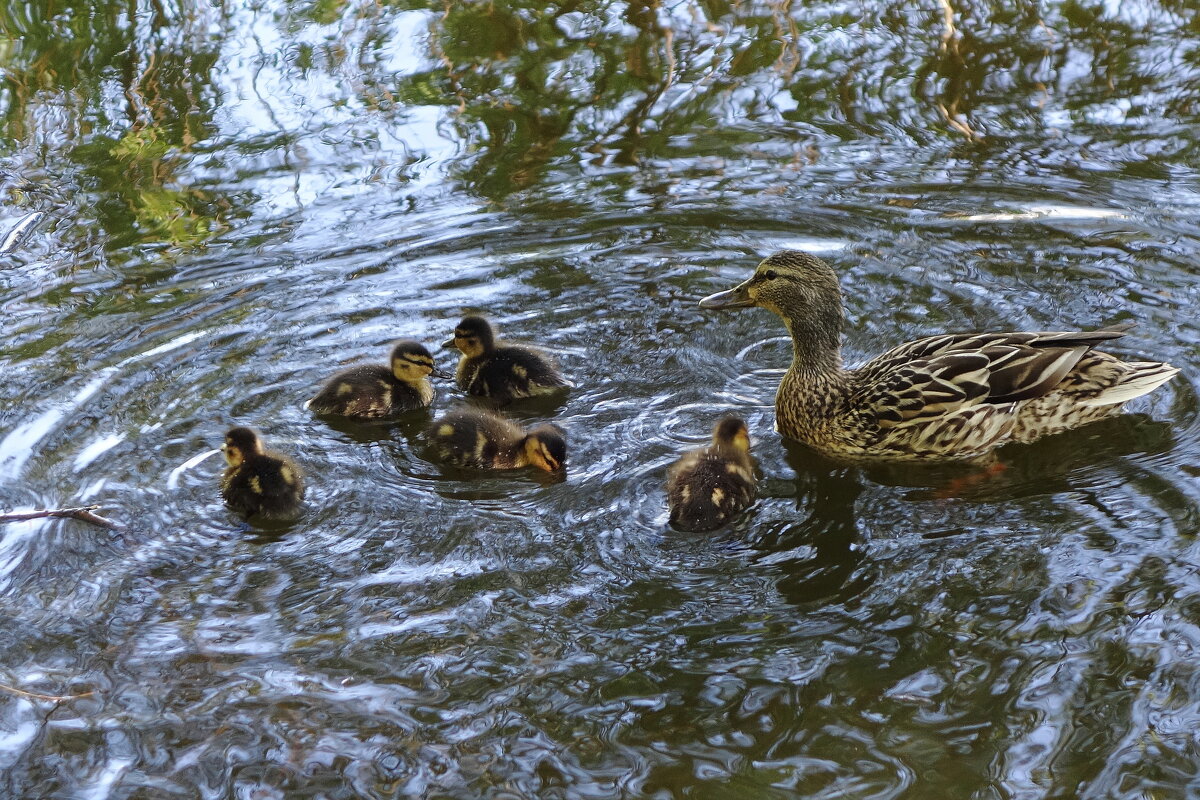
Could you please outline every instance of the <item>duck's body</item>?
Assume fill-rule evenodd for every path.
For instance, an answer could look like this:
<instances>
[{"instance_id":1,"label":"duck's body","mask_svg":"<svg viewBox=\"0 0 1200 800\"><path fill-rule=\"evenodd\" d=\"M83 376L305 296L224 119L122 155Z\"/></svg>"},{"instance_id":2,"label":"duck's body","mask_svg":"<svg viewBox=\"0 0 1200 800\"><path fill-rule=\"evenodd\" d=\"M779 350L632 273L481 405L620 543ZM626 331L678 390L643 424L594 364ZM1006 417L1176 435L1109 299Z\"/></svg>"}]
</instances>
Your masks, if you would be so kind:
<instances>
[{"instance_id":1,"label":"duck's body","mask_svg":"<svg viewBox=\"0 0 1200 800\"><path fill-rule=\"evenodd\" d=\"M668 469L668 498L671 524L683 530L704 531L720 527L753 503L756 490L748 433L744 422L736 417L727 417L719 422L714 431L712 444L686 453Z\"/></svg>"},{"instance_id":2,"label":"duck's body","mask_svg":"<svg viewBox=\"0 0 1200 800\"><path fill-rule=\"evenodd\" d=\"M494 413L479 409L465 408L452 411L435 421L428 431L427 438L434 456L438 459L455 466L477 469L515 469L532 466L551 472L561 469L566 459L566 446L560 432L552 426L545 425L526 431L517 424Z\"/></svg>"},{"instance_id":3,"label":"duck's body","mask_svg":"<svg viewBox=\"0 0 1200 800\"><path fill-rule=\"evenodd\" d=\"M515 400L558 392L571 386L545 354L528 346L497 343L491 324L479 316L470 316L463 319L456 328L454 337L443 346L459 349L462 353L456 372L456 381L459 388L470 395L488 398L502 404Z\"/></svg>"},{"instance_id":4,"label":"duck's body","mask_svg":"<svg viewBox=\"0 0 1200 800\"><path fill-rule=\"evenodd\" d=\"M257 516L263 519L288 519L297 515L304 493L303 474L289 458L264 450L260 439L253 430L239 427L227 432L222 448L227 464L221 480L221 495L229 507L248 516Z\"/></svg>"},{"instance_id":5,"label":"duck's body","mask_svg":"<svg viewBox=\"0 0 1200 800\"><path fill-rule=\"evenodd\" d=\"M1173 377L1179 370L1161 362L1126 362L1092 348L1124 335L1119 329L1084 332L1023 332L940 335L905 343L850 371L841 366L840 340L843 312L841 292L834 272L817 258L795 251L782 251L762 261L753 277L736 288L704 299L701 304L709 308L765 307L783 318L793 338L793 360L776 395L777 428L782 434L833 456L912 460L978 459L1006 442L1028 442L1119 413L1125 402L1147 393Z\"/></svg>"},{"instance_id":6,"label":"duck's body","mask_svg":"<svg viewBox=\"0 0 1200 800\"><path fill-rule=\"evenodd\" d=\"M394 346L391 357L391 365L366 365L350 368L334 375L313 398L304 405L316 413L368 419L386 418L430 406L434 398L434 391L428 376L435 370L432 356L425 347L414 341L401 341Z\"/></svg>"}]
</instances>

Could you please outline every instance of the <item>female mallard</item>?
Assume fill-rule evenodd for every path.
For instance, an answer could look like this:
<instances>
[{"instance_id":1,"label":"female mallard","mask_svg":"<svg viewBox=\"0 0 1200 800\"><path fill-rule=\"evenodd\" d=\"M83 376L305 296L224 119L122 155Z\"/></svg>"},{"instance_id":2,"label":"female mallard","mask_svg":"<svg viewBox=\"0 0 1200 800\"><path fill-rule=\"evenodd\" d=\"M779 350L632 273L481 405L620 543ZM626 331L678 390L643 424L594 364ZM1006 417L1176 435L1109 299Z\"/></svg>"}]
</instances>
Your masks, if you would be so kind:
<instances>
[{"instance_id":1,"label":"female mallard","mask_svg":"<svg viewBox=\"0 0 1200 800\"><path fill-rule=\"evenodd\" d=\"M456 327L453 338L442 344L446 348L457 348L462 354L456 373L458 387L470 395L486 397L503 404L518 399L548 394L571 386L544 354L533 348L496 342L494 330L487 320L479 316L467 316Z\"/></svg>"},{"instance_id":2,"label":"female mallard","mask_svg":"<svg viewBox=\"0 0 1200 800\"><path fill-rule=\"evenodd\" d=\"M287 519L296 515L304 494L303 478L300 471L290 459L264 450L261 440L253 430L243 427L235 427L227 432L221 449L228 464L221 481L221 495L229 507L250 516L255 515L264 519Z\"/></svg>"},{"instance_id":3,"label":"female mallard","mask_svg":"<svg viewBox=\"0 0 1200 800\"><path fill-rule=\"evenodd\" d=\"M369 419L393 416L416 409L428 407L433 402L434 392L428 376L436 371L432 356L426 348L416 341L406 340L397 343L392 349L389 366L379 365L364 365L350 368L335 374L305 406L316 413Z\"/></svg>"},{"instance_id":4,"label":"female mallard","mask_svg":"<svg viewBox=\"0 0 1200 800\"><path fill-rule=\"evenodd\" d=\"M699 304L705 308L763 307L782 317L793 339L793 359L776 395L777 429L784 435L835 456L895 459L974 459L1007 442L1028 442L1118 413L1125 402L1149 392L1172 378L1179 370L1161 362L1126 362L1091 348L1124 335L1119 329L1078 332L1022 332L938 335L903 344L852 370L843 369L839 339L844 321L842 295L834 271L822 261L801 251L781 251L761 261L752 277L735 288L706 297Z\"/></svg>"},{"instance_id":5,"label":"female mallard","mask_svg":"<svg viewBox=\"0 0 1200 800\"><path fill-rule=\"evenodd\" d=\"M668 469L668 497L671 523L682 530L703 531L714 529L724 524L754 501L756 485L750 453L750 439L744 420L733 416L728 416L721 419L713 430L712 445L688 451Z\"/></svg>"},{"instance_id":6,"label":"female mallard","mask_svg":"<svg viewBox=\"0 0 1200 800\"><path fill-rule=\"evenodd\" d=\"M555 472L563 467L567 456L565 439L558 429L550 425L542 425L526 431L516 424L493 412L472 408L464 408L452 411L435 421L429 429L427 437L435 458L457 466L478 469L514 469L533 466L548 472Z\"/></svg>"}]
</instances>

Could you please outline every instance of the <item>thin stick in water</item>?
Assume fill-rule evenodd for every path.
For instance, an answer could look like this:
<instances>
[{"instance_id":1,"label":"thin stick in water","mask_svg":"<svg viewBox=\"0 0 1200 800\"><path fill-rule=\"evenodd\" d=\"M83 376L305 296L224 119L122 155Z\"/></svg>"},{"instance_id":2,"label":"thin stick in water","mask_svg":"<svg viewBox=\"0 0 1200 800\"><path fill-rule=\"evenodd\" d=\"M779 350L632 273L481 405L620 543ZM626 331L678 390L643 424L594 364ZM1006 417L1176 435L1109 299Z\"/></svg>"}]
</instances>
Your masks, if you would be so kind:
<instances>
[{"instance_id":1,"label":"thin stick in water","mask_svg":"<svg viewBox=\"0 0 1200 800\"><path fill-rule=\"evenodd\" d=\"M90 691L76 695L50 695L25 691L2 684L0 684L0 691L8 692L18 696L34 699L57 702L61 702L71 700L85 698L93 695L94 691Z\"/></svg>"},{"instance_id":2,"label":"thin stick in water","mask_svg":"<svg viewBox=\"0 0 1200 800\"><path fill-rule=\"evenodd\" d=\"M59 509L44 509L27 512L17 512L0 514L0 523L4 522L21 521L51 517L76 519L107 528L111 530L121 530L123 526L112 520L94 513L94 509L100 509L99 504L90 506Z\"/></svg>"}]
</instances>

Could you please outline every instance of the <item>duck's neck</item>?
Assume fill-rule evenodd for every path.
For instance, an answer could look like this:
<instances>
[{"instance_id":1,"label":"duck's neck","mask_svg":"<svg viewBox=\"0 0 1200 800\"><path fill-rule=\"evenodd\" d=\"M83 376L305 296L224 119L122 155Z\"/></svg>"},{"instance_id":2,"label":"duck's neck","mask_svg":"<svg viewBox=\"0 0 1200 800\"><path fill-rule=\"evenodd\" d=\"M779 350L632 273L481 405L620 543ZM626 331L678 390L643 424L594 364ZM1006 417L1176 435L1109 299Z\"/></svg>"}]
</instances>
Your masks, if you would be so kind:
<instances>
[{"instance_id":1,"label":"duck's neck","mask_svg":"<svg viewBox=\"0 0 1200 800\"><path fill-rule=\"evenodd\" d=\"M793 320L784 319L792 338L793 359L787 375L789 382L798 381L807 388L818 387L826 389L843 387L848 382L848 373L843 367L840 339L840 327L807 325Z\"/></svg>"},{"instance_id":2,"label":"duck's neck","mask_svg":"<svg viewBox=\"0 0 1200 800\"><path fill-rule=\"evenodd\" d=\"M840 350L840 334L828 335L828 331L806 330L788 323L793 341L793 361L782 380L776 396L776 428L786 436L820 448L828 438L827 421L842 411L850 383L850 373L843 369Z\"/></svg>"}]
</instances>

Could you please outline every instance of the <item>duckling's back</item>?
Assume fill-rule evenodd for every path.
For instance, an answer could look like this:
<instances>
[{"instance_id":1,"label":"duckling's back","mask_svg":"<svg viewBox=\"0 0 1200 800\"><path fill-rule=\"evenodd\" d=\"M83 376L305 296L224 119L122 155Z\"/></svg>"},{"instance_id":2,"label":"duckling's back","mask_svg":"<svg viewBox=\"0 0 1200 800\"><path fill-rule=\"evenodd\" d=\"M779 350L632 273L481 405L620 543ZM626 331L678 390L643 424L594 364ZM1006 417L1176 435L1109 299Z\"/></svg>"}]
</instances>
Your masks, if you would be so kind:
<instances>
[{"instance_id":1,"label":"duckling's back","mask_svg":"<svg viewBox=\"0 0 1200 800\"><path fill-rule=\"evenodd\" d=\"M294 516L297 512L304 493L303 477L298 468L287 459L270 454L249 456L240 466L227 468L222 480L222 496L230 507L248 515L258 515L264 518L284 518Z\"/></svg>"},{"instance_id":2,"label":"duckling's back","mask_svg":"<svg viewBox=\"0 0 1200 800\"><path fill-rule=\"evenodd\" d=\"M475 409L460 409L452 411L435 421L428 431L427 438L434 455L439 459L456 466L480 469L504 469L517 467L517 450L524 433L519 426L494 414Z\"/></svg>"},{"instance_id":3,"label":"duckling's back","mask_svg":"<svg viewBox=\"0 0 1200 800\"><path fill-rule=\"evenodd\" d=\"M472 395L486 397L502 402L550 393L571 386L546 355L532 348L514 345L500 345L488 354L467 360L458 376L460 388Z\"/></svg>"},{"instance_id":4,"label":"duckling's back","mask_svg":"<svg viewBox=\"0 0 1200 800\"><path fill-rule=\"evenodd\" d=\"M750 505L754 501L756 484L750 464L737 459L718 455L711 447L688 452L668 470L668 498L671 511L670 520L675 527L690 531L705 531L720 527Z\"/></svg>"},{"instance_id":5,"label":"duckling's back","mask_svg":"<svg viewBox=\"0 0 1200 800\"><path fill-rule=\"evenodd\" d=\"M336 375L305 405L315 413L365 418L381 418L428 406L432 401L432 389L426 396L413 387L395 378L390 369L381 365L365 365L348 369Z\"/></svg>"}]
</instances>

